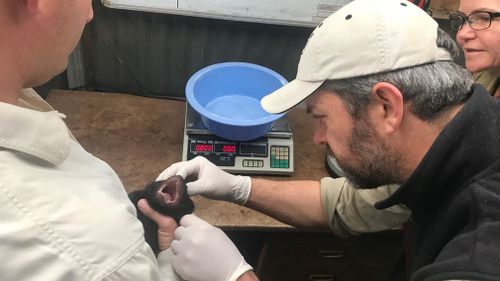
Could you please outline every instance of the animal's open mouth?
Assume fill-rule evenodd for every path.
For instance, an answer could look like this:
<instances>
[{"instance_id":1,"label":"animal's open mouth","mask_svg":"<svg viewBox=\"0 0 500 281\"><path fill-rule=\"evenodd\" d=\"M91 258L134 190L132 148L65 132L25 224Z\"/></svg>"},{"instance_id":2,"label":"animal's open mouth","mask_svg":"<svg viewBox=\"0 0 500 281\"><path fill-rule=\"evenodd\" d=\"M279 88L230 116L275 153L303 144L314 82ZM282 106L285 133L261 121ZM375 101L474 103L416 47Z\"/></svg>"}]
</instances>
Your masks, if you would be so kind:
<instances>
[{"instance_id":1,"label":"animal's open mouth","mask_svg":"<svg viewBox=\"0 0 500 281\"><path fill-rule=\"evenodd\" d=\"M165 215L172 217L179 223L180 218L186 214L192 213L194 209L194 205L187 193L187 187L184 180L181 176L172 176L167 179L150 183L142 193L152 208Z\"/></svg>"},{"instance_id":2,"label":"animal's open mouth","mask_svg":"<svg viewBox=\"0 0 500 281\"><path fill-rule=\"evenodd\" d=\"M168 184L159 191L161 192L164 199L165 203L174 202L176 201L179 196L179 193L178 188L176 183L171 183L173 184Z\"/></svg>"},{"instance_id":3,"label":"animal's open mouth","mask_svg":"<svg viewBox=\"0 0 500 281\"><path fill-rule=\"evenodd\" d=\"M163 202L167 204L173 204L177 203L177 202L181 196L182 192L182 177L178 176L173 176L166 180L158 191L158 195L156 196L161 196Z\"/></svg>"}]
</instances>

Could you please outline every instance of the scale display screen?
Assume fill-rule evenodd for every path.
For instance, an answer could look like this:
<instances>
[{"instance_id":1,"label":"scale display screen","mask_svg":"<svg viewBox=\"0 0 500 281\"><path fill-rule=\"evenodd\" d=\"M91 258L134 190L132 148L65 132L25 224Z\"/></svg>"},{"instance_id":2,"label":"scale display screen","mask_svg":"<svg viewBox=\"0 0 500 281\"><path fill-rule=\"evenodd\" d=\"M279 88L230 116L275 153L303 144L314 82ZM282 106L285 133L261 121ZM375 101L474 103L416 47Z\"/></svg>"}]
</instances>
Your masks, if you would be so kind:
<instances>
[{"instance_id":1,"label":"scale display screen","mask_svg":"<svg viewBox=\"0 0 500 281\"><path fill-rule=\"evenodd\" d=\"M227 144L199 143L191 142L190 147L190 151L193 153L236 153L237 151L236 144Z\"/></svg>"},{"instance_id":2,"label":"scale display screen","mask_svg":"<svg viewBox=\"0 0 500 281\"><path fill-rule=\"evenodd\" d=\"M236 153L237 149L235 144L215 144L215 151L213 152L220 153Z\"/></svg>"},{"instance_id":3,"label":"scale display screen","mask_svg":"<svg viewBox=\"0 0 500 281\"><path fill-rule=\"evenodd\" d=\"M189 146L188 159L191 159L199 155L207 157L209 159L217 165L222 166L233 166L235 162L235 158L238 156L266 157L268 153L268 144L267 139L263 138L248 142L238 142L215 138L211 136L207 137L199 136L198 137L189 139Z\"/></svg>"},{"instance_id":4,"label":"scale display screen","mask_svg":"<svg viewBox=\"0 0 500 281\"><path fill-rule=\"evenodd\" d=\"M213 152L213 145L211 144L203 144L191 143L191 151L196 153L205 152Z\"/></svg>"},{"instance_id":5,"label":"scale display screen","mask_svg":"<svg viewBox=\"0 0 500 281\"><path fill-rule=\"evenodd\" d=\"M243 155L259 156L264 157L267 155L267 143L241 143L240 146L240 154Z\"/></svg>"}]
</instances>

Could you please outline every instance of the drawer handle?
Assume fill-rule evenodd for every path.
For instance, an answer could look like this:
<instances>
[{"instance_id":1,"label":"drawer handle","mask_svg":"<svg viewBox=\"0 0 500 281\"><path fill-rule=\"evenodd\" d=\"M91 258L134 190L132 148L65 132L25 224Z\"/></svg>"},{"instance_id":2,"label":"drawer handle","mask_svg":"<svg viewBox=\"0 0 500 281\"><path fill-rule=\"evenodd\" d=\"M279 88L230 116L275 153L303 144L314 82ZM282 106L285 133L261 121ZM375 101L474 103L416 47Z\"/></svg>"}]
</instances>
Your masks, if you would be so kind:
<instances>
[{"instance_id":1,"label":"drawer handle","mask_svg":"<svg viewBox=\"0 0 500 281\"><path fill-rule=\"evenodd\" d=\"M328 274L311 274L313 275L309 275L309 280L314 281L333 281L334 279L332 275Z\"/></svg>"},{"instance_id":2,"label":"drawer handle","mask_svg":"<svg viewBox=\"0 0 500 281\"><path fill-rule=\"evenodd\" d=\"M318 252L318 255L322 257L322 258L333 259L339 259L344 257L344 253L342 251L336 250L322 250Z\"/></svg>"}]
</instances>

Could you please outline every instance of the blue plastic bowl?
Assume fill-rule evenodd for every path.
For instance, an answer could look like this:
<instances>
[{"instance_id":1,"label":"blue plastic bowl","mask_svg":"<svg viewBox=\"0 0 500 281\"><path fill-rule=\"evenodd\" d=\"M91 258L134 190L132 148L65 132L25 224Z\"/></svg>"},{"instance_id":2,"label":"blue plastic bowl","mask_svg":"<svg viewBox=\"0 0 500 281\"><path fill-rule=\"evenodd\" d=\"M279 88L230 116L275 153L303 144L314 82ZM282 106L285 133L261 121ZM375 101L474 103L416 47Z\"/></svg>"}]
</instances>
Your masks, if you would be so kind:
<instances>
[{"instance_id":1,"label":"blue plastic bowl","mask_svg":"<svg viewBox=\"0 0 500 281\"><path fill-rule=\"evenodd\" d=\"M265 111L259 101L265 96L286 84L287 80L277 73L265 67L255 64L239 62L226 62L208 66L200 70L191 76L186 86L186 98L191 107L201 115L201 119L206 128L216 135L229 140L242 141L255 139L264 135L271 129L273 122L285 114L272 114Z\"/></svg>"}]
</instances>

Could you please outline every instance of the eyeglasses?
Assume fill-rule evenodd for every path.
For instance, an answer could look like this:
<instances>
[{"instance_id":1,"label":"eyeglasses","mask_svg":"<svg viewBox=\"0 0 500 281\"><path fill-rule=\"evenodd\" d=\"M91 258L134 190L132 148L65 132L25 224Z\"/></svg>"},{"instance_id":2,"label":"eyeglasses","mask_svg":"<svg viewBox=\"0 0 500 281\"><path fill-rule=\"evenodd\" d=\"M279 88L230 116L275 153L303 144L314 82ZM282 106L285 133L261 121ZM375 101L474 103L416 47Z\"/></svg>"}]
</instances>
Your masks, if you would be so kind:
<instances>
[{"instance_id":1,"label":"eyeglasses","mask_svg":"<svg viewBox=\"0 0 500 281\"><path fill-rule=\"evenodd\" d=\"M451 14L449 17L451 28L455 32L460 30L463 26L466 20L470 27L474 30L478 31L487 29L491 26L491 22L493 18L500 17L500 12L474 12L467 16L462 15L458 14Z\"/></svg>"}]
</instances>

